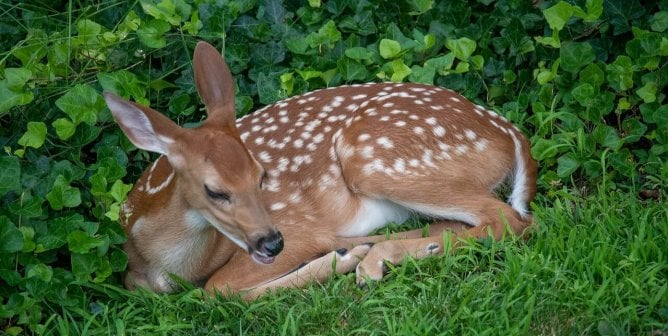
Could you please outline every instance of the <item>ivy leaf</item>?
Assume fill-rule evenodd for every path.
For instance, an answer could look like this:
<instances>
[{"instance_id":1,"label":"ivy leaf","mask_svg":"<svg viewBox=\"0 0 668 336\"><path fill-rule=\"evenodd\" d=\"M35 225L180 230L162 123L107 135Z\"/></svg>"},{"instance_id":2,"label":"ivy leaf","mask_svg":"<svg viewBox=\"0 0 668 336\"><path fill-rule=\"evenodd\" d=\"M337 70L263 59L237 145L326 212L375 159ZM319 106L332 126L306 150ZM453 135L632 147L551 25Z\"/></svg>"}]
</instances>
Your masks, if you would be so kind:
<instances>
[{"instance_id":1,"label":"ivy leaf","mask_svg":"<svg viewBox=\"0 0 668 336\"><path fill-rule=\"evenodd\" d=\"M56 106L62 111L67 114L75 125L84 122L89 125L93 125L96 123L99 112L106 107L103 97L90 86L85 84L78 84L64 95L56 101Z\"/></svg>"},{"instance_id":2,"label":"ivy leaf","mask_svg":"<svg viewBox=\"0 0 668 336\"><path fill-rule=\"evenodd\" d=\"M283 0L266 0L263 7L264 11L264 17L271 23L277 25L284 23L284 18L286 14L286 10L283 5Z\"/></svg>"},{"instance_id":3,"label":"ivy leaf","mask_svg":"<svg viewBox=\"0 0 668 336\"><path fill-rule=\"evenodd\" d=\"M95 254L89 253L84 254L72 253L71 256L72 272L78 280L82 281L86 281L90 279L90 275L97 270L98 266L98 258Z\"/></svg>"},{"instance_id":4,"label":"ivy leaf","mask_svg":"<svg viewBox=\"0 0 668 336\"><path fill-rule=\"evenodd\" d=\"M651 29L654 31L659 32L663 32L667 30L668 28L668 11L663 10L665 11L660 11L654 14L652 18L650 19Z\"/></svg>"},{"instance_id":5,"label":"ivy leaf","mask_svg":"<svg viewBox=\"0 0 668 336\"><path fill-rule=\"evenodd\" d=\"M59 175L55 181L52 189L46 196L49 203L54 210L60 210L66 207L75 207L81 204L81 197L80 192L78 188L71 187L68 182L63 175Z\"/></svg>"},{"instance_id":6,"label":"ivy leaf","mask_svg":"<svg viewBox=\"0 0 668 336\"><path fill-rule=\"evenodd\" d=\"M401 59L398 59L391 62L392 73L391 80L394 82L400 82L411 73L411 69L407 66L404 63Z\"/></svg>"},{"instance_id":7,"label":"ivy leaf","mask_svg":"<svg viewBox=\"0 0 668 336\"><path fill-rule=\"evenodd\" d=\"M70 252L77 253L88 253L91 249L102 245L103 241L81 230L75 230L68 234L67 239L68 247Z\"/></svg>"},{"instance_id":8,"label":"ivy leaf","mask_svg":"<svg viewBox=\"0 0 668 336\"><path fill-rule=\"evenodd\" d=\"M2 196L6 193L12 191L19 191L21 188L20 178L21 174L21 167L18 158L14 156L2 156L0 159L0 196Z\"/></svg>"},{"instance_id":9,"label":"ivy leaf","mask_svg":"<svg viewBox=\"0 0 668 336\"><path fill-rule=\"evenodd\" d=\"M101 36L102 27L101 25L91 20L87 19L80 19L76 24L78 35L85 44L92 43L98 43L98 36Z\"/></svg>"},{"instance_id":10,"label":"ivy leaf","mask_svg":"<svg viewBox=\"0 0 668 336\"><path fill-rule=\"evenodd\" d=\"M18 92L22 91L26 83L30 80L32 76L32 72L28 69L24 68L4 68L6 84L9 89Z\"/></svg>"},{"instance_id":11,"label":"ivy leaf","mask_svg":"<svg viewBox=\"0 0 668 336\"><path fill-rule=\"evenodd\" d=\"M430 10L433 6L434 1L432 0L408 0L407 2L411 10L407 13L410 15L421 15Z\"/></svg>"},{"instance_id":12,"label":"ivy leaf","mask_svg":"<svg viewBox=\"0 0 668 336\"><path fill-rule=\"evenodd\" d=\"M121 70L110 73L99 73L97 77L101 85L104 90L113 92L122 97L127 98L133 97L135 100L144 98L145 92L146 84L140 81L135 74L125 70Z\"/></svg>"},{"instance_id":13,"label":"ivy leaf","mask_svg":"<svg viewBox=\"0 0 668 336\"><path fill-rule=\"evenodd\" d=\"M0 115L4 112L9 110L12 107L25 105L31 102L34 98L33 93L24 89L25 85L32 76L32 72L30 70L23 68L5 68L5 79L0 80Z\"/></svg>"},{"instance_id":14,"label":"ivy leaf","mask_svg":"<svg viewBox=\"0 0 668 336\"><path fill-rule=\"evenodd\" d=\"M113 249L109 255L109 260L111 268L115 272L120 272L125 270L127 266L128 261L128 257L126 253L122 250L118 249Z\"/></svg>"},{"instance_id":15,"label":"ivy leaf","mask_svg":"<svg viewBox=\"0 0 668 336\"><path fill-rule=\"evenodd\" d=\"M160 0L159 2L148 0L141 0L140 2L143 10L147 14L151 16L156 19L163 20L169 22L169 24L176 26L182 21L182 17L176 13L176 6L174 2L170 0ZM187 5L188 9L191 7Z\"/></svg>"},{"instance_id":16,"label":"ivy leaf","mask_svg":"<svg viewBox=\"0 0 668 336\"><path fill-rule=\"evenodd\" d=\"M365 60L369 61L372 60L373 56L374 56L374 52L366 48L362 47L354 47L345 50L345 55L350 58L359 61Z\"/></svg>"},{"instance_id":17,"label":"ivy leaf","mask_svg":"<svg viewBox=\"0 0 668 336\"><path fill-rule=\"evenodd\" d=\"M561 156L557 159L557 174L562 178L570 176L572 174L580 167L581 163L577 158L574 153L566 153L565 155Z\"/></svg>"},{"instance_id":18,"label":"ivy leaf","mask_svg":"<svg viewBox=\"0 0 668 336\"><path fill-rule=\"evenodd\" d=\"M5 216L0 216L0 242L2 242L0 245L0 252L12 253L17 252L22 250L23 246L23 235L20 230L16 229L16 226Z\"/></svg>"},{"instance_id":19,"label":"ivy leaf","mask_svg":"<svg viewBox=\"0 0 668 336\"><path fill-rule=\"evenodd\" d=\"M116 202L120 202L124 201L127 195L130 191L132 188L132 184L127 184L123 183L120 179L116 180L112 186L110 191L110 195L113 197Z\"/></svg>"},{"instance_id":20,"label":"ivy leaf","mask_svg":"<svg viewBox=\"0 0 668 336\"><path fill-rule=\"evenodd\" d=\"M651 103L655 101L656 101L657 86L655 82L648 82L642 87L635 91L637 95L642 98L645 103Z\"/></svg>"},{"instance_id":21,"label":"ivy leaf","mask_svg":"<svg viewBox=\"0 0 668 336\"><path fill-rule=\"evenodd\" d=\"M580 68L592 63L595 59L594 51L591 45L586 42L569 42L563 44L560 50L561 68L570 72L577 72Z\"/></svg>"},{"instance_id":22,"label":"ivy leaf","mask_svg":"<svg viewBox=\"0 0 668 336\"><path fill-rule=\"evenodd\" d=\"M418 65L413 65L411 68L411 72L409 76L409 81L414 83L433 84L433 80L436 72L434 68L427 67L423 67Z\"/></svg>"},{"instance_id":23,"label":"ivy leaf","mask_svg":"<svg viewBox=\"0 0 668 336\"><path fill-rule=\"evenodd\" d=\"M36 149L40 148L44 143L46 138L47 130L46 125L42 122L28 122L27 126L27 130L18 141L18 144L24 146L28 147L32 147Z\"/></svg>"},{"instance_id":24,"label":"ivy leaf","mask_svg":"<svg viewBox=\"0 0 668 336\"><path fill-rule=\"evenodd\" d=\"M464 37L457 39L450 39L446 40L446 47L453 52L456 58L463 61L467 61L471 56L476 49L477 45L476 41L470 39L466 37Z\"/></svg>"},{"instance_id":25,"label":"ivy leaf","mask_svg":"<svg viewBox=\"0 0 668 336\"><path fill-rule=\"evenodd\" d=\"M142 25L137 31L137 35L141 43L150 48L159 49L166 47L166 39L164 35L172 28L168 22L158 19L154 19Z\"/></svg>"},{"instance_id":26,"label":"ivy leaf","mask_svg":"<svg viewBox=\"0 0 668 336\"><path fill-rule=\"evenodd\" d=\"M337 69L343 78L345 80L349 82L354 81L361 81L367 79L369 73L366 67L357 62L357 61L346 58L343 58L337 61Z\"/></svg>"},{"instance_id":27,"label":"ivy leaf","mask_svg":"<svg viewBox=\"0 0 668 336\"><path fill-rule=\"evenodd\" d=\"M605 82L605 75L602 69L596 64L593 63L588 65L580 71L579 75L580 81L588 83L594 87L598 87Z\"/></svg>"},{"instance_id":28,"label":"ivy leaf","mask_svg":"<svg viewBox=\"0 0 668 336\"><path fill-rule=\"evenodd\" d=\"M606 0L603 4L603 11L604 15L609 21L613 28L614 35L619 35L630 30L629 21L642 17L645 13L645 10L638 0Z\"/></svg>"},{"instance_id":29,"label":"ivy leaf","mask_svg":"<svg viewBox=\"0 0 668 336\"><path fill-rule=\"evenodd\" d=\"M615 129L609 126L605 125L597 125L592 134L594 140L598 143L603 146L611 149L616 150L621 146L622 142L620 138Z\"/></svg>"},{"instance_id":30,"label":"ivy leaf","mask_svg":"<svg viewBox=\"0 0 668 336\"><path fill-rule=\"evenodd\" d=\"M381 56L385 59L391 59L397 57L401 51L401 47L399 42L394 40L388 39L382 39L379 44L379 51Z\"/></svg>"},{"instance_id":31,"label":"ivy leaf","mask_svg":"<svg viewBox=\"0 0 668 336\"><path fill-rule=\"evenodd\" d=\"M545 17L551 29L559 31L562 30L565 25L572 16L574 12L573 6L568 3L564 1L560 1L553 6L543 10L543 14Z\"/></svg>"},{"instance_id":32,"label":"ivy leaf","mask_svg":"<svg viewBox=\"0 0 668 336\"><path fill-rule=\"evenodd\" d=\"M586 107L591 106L593 101L595 97L595 89L590 83L584 83L574 88L571 92L573 96L581 105Z\"/></svg>"},{"instance_id":33,"label":"ivy leaf","mask_svg":"<svg viewBox=\"0 0 668 336\"><path fill-rule=\"evenodd\" d=\"M607 74L607 78L611 87L612 87L619 91L624 91L630 89L633 85L633 65L632 61L630 57L623 55L621 55L616 58L614 62L606 66Z\"/></svg>"},{"instance_id":34,"label":"ivy leaf","mask_svg":"<svg viewBox=\"0 0 668 336\"><path fill-rule=\"evenodd\" d=\"M56 131L56 133L61 140L67 140L73 135L76 130L76 125L66 118L57 118L52 124Z\"/></svg>"}]
</instances>

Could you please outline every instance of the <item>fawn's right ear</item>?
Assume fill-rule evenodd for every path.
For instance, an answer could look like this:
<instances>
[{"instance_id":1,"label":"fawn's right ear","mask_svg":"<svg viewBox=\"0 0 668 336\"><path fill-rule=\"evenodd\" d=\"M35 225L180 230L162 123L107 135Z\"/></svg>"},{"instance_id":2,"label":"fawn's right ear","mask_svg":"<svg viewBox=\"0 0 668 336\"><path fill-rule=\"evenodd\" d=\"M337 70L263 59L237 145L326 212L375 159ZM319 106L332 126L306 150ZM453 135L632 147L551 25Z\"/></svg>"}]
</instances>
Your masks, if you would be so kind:
<instances>
[{"instance_id":1,"label":"fawn's right ear","mask_svg":"<svg viewBox=\"0 0 668 336\"><path fill-rule=\"evenodd\" d=\"M152 109L125 100L110 92L104 92L104 98L114 118L133 144L142 149L166 155L168 154L170 144L172 144L182 130L179 126L160 113Z\"/></svg>"},{"instance_id":2,"label":"fawn's right ear","mask_svg":"<svg viewBox=\"0 0 668 336\"><path fill-rule=\"evenodd\" d=\"M197 43L194 53L193 59L194 67L194 77L198 91L207 109L208 117L208 121L220 123L232 129L236 128L235 91L234 82L230 71L221 54L211 45L202 41Z\"/></svg>"}]
</instances>

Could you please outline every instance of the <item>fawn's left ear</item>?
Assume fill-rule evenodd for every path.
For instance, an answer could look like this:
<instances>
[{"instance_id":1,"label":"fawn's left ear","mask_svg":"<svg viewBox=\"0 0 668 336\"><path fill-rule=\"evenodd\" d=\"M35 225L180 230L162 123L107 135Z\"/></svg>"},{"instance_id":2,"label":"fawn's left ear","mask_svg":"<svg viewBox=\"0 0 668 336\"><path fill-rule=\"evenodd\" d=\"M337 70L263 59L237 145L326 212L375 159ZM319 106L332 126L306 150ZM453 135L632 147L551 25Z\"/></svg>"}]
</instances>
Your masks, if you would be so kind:
<instances>
[{"instance_id":1,"label":"fawn's left ear","mask_svg":"<svg viewBox=\"0 0 668 336\"><path fill-rule=\"evenodd\" d=\"M169 156L169 147L182 131L182 128L160 113L152 109L131 102L123 99L110 92L104 92L104 98L114 118L133 144L139 148Z\"/></svg>"},{"instance_id":2,"label":"fawn's left ear","mask_svg":"<svg viewBox=\"0 0 668 336\"><path fill-rule=\"evenodd\" d=\"M221 123L231 128L236 128L236 119L234 82L229 69L220 53L211 45L205 42L198 42L194 52L194 75L197 89L207 109L208 115L208 121L216 123Z\"/></svg>"}]
</instances>

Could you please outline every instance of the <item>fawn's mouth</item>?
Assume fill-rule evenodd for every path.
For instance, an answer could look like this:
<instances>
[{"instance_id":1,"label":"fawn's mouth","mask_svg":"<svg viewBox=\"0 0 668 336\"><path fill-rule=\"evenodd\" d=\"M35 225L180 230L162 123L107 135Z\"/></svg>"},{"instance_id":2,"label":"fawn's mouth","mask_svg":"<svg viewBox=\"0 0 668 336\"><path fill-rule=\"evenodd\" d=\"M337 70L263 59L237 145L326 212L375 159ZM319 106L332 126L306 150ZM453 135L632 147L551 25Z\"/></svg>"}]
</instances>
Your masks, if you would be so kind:
<instances>
[{"instance_id":1,"label":"fawn's mouth","mask_svg":"<svg viewBox=\"0 0 668 336\"><path fill-rule=\"evenodd\" d=\"M270 264L274 262L275 258L274 256L268 256L265 254L259 251L255 250L251 254L252 259L256 262L260 264Z\"/></svg>"}]
</instances>

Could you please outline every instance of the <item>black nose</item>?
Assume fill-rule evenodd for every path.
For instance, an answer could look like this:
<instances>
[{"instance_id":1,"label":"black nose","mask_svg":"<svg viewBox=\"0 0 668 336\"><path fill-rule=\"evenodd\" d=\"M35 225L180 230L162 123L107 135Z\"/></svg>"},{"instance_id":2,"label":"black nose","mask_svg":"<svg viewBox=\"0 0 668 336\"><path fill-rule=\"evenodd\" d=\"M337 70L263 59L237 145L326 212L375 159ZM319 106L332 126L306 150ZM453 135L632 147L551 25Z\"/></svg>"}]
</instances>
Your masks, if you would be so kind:
<instances>
[{"instance_id":1,"label":"black nose","mask_svg":"<svg viewBox=\"0 0 668 336\"><path fill-rule=\"evenodd\" d=\"M258 241L258 246L259 250L265 254L270 257L275 256L281 252L284 246L282 234L279 231L262 238Z\"/></svg>"}]
</instances>

